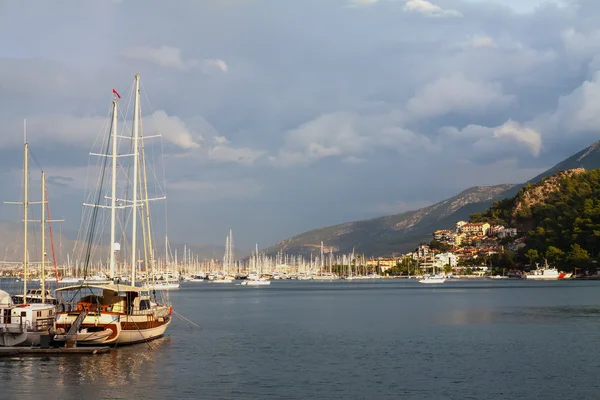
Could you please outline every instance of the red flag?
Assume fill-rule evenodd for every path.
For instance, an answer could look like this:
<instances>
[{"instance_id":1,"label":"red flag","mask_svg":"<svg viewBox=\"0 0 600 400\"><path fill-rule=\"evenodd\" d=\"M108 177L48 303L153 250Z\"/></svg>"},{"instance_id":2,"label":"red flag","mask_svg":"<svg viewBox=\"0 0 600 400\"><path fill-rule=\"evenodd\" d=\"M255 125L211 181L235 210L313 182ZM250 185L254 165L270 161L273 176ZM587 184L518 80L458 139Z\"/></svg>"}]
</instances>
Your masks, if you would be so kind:
<instances>
[{"instance_id":1,"label":"red flag","mask_svg":"<svg viewBox=\"0 0 600 400\"><path fill-rule=\"evenodd\" d=\"M120 99L121 97L118 92L114 89L112 89L112 93L114 94Z\"/></svg>"}]
</instances>

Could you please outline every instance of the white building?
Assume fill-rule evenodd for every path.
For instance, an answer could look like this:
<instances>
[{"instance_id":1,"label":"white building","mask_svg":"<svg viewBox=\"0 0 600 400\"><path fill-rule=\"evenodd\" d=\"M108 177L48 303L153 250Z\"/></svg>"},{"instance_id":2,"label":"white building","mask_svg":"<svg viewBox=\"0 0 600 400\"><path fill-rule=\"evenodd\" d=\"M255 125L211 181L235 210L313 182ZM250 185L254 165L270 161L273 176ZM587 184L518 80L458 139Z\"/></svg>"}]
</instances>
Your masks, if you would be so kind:
<instances>
[{"instance_id":1,"label":"white building","mask_svg":"<svg viewBox=\"0 0 600 400\"><path fill-rule=\"evenodd\" d=\"M460 233L462 228L468 222L464 221L460 221L456 222L456 232L459 233Z\"/></svg>"},{"instance_id":2,"label":"white building","mask_svg":"<svg viewBox=\"0 0 600 400\"><path fill-rule=\"evenodd\" d=\"M438 261L441 266L449 265L453 268L457 267L458 264L456 255L452 253L440 253L442 254L437 254L435 257L436 261Z\"/></svg>"},{"instance_id":3,"label":"white building","mask_svg":"<svg viewBox=\"0 0 600 400\"><path fill-rule=\"evenodd\" d=\"M517 229L515 228L505 228L505 229L498 233L498 238L502 239L503 238L509 237L513 237L517 236Z\"/></svg>"}]
</instances>

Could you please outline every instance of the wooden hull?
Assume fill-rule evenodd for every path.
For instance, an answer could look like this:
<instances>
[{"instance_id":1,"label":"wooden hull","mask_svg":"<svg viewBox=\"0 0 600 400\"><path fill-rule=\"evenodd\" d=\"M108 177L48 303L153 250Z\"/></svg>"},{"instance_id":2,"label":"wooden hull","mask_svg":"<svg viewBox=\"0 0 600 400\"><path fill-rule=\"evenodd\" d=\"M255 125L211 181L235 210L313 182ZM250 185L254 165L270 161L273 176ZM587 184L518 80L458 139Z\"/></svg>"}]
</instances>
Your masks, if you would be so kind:
<instances>
[{"instance_id":1,"label":"wooden hull","mask_svg":"<svg viewBox=\"0 0 600 400\"><path fill-rule=\"evenodd\" d=\"M129 315L117 313L102 313L85 316L80 328L96 328L101 327L105 330L109 329L113 332L102 340L98 339L91 343L87 343L86 341L78 342L78 345L82 345L91 344L96 345L100 344L105 345L109 344L114 345L125 345L149 341L162 337L167 327L171 321L171 317L170 313L160 316L156 316L152 313L137 315ZM71 325L75 320L79 313L57 313L57 319L55 325L56 330L61 329L67 333Z\"/></svg>"},{"instance_id":2,"label":"wooden hull","mask_svg":"<svg viewBox=\"0 0 600 400\"><path fill-rule=\"evenodd\" d=\"M159 338L163 336L165 331L167 327L171 322L170 317L166 322L162 324L157 326L144 329L125 329L121 330L118 341L116 344L121 345L125 345L138 343L145 342Z\"/></svg>"}]
</instances>

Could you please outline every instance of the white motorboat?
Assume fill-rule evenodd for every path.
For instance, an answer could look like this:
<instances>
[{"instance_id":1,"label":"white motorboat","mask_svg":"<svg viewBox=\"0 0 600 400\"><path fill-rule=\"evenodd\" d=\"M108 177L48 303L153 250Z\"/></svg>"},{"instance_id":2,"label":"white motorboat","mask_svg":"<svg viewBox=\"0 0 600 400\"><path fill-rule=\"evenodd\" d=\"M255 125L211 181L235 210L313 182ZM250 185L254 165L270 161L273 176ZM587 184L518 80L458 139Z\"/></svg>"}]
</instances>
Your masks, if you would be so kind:
<instances>
[{"instance_id":1,"label":"white motorboat","mask_svg":"<svg viewBox=\"0 0 600 400\"><path fill-rule=\"evenodd\" d=\"M57 299L51 295L50 290L44 289L45 293L45 296L42 296L42 289L27 289L26 297L26 301L23 303L23 294L12 295L12 299L15 304L43 303L57 305Z\"/></svg>"},{"instance_id":2,"label":"white motorboat","mask_svg":"<svg viewBox=\"0 0 600 400\"><path fill-rule=\"evenodd\" d=\"M446 279L443 276L439 275L427 275L418 281L419 283L430 284L439 284L444 283Z\"/></svg>"},{"instance_id":3,"label":"white motorboat","mask_svg":"<svg viewBox=\"0 0 600 400\"><path fill-rule=\"evenodd\" d=\"M41 335L47 333L53 322L55 306L43 303L19 305L14 304L10 295L6 292L0 290L0 346L4 346L9 347L21 345L39 345Z\"/></svg>"},{"instance_id":4,"label":"white motorboat","mask_svg":"<svg viewBox=\"0 0 600 400\"><path fill-rule=\"evenodd\" d=\"M262 286L269 285L271 284L270 280L269 280L265 278L257 278L255 279L250 278L243 280L240 284L240 285L251 286Z\"/></svg>"}]
</instances>

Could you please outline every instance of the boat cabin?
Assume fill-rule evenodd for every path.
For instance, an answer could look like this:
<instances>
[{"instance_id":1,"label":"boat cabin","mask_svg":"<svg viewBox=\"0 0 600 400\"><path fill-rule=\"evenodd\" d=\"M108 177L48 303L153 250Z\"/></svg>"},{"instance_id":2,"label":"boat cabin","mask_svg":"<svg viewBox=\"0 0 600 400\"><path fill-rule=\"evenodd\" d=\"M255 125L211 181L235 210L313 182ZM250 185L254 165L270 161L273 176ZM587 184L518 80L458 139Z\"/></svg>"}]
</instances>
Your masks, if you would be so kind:
<instances>
[{"instance_id":1,"label":"boat cabin","mask_svg":"<svg viewBox=\"0 0 600 400\"><path fill-rule=\"evenodd\" d=\"M151 307L151 301L147 290L134 286L115 284L108 284L106 285L83 285L60 288L56 291L63 292L74 292L72 297L63 295L63 300L58 306L58 311L70 313L84 311L95 314L100 313L112 313L132 315L148 313Z\"/></svg>"}]
</instances>

